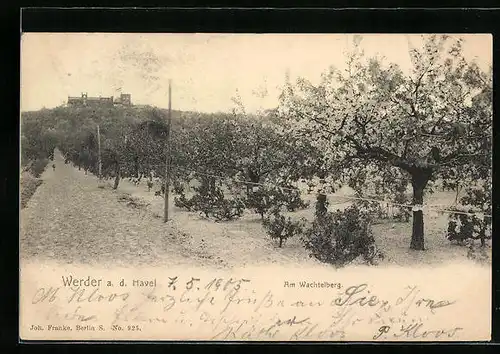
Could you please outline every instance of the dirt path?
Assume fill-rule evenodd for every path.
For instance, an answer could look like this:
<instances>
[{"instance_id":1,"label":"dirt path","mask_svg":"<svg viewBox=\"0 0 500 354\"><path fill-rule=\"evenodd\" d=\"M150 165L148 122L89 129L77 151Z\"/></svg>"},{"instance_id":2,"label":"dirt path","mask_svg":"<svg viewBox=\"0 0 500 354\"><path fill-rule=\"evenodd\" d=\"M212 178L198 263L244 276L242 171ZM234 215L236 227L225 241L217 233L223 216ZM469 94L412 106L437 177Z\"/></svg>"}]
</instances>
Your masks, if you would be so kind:
<instances>
[{"instance_id":1,"label":"dirt path","mask_svg":"<svg viewBox=\"0 0 500 354\"><path fill-rule=\"evenodd\" d=\"M191 264L198 262L206 264L211 261L190 255L181 234L171 225L166 225L149 213L129 207L117 201L119 192L106 189L99 189L96 177L65 164L61 155L56 152L54 162L57 168L53 171L51 162L41 177L44 181L32 197L26 208L21 211L20 242L20 252L23 261L39 261L48 260L63 263L97 264L107 266L121 265L125 266Z\"/></svg>"}]
</instances>

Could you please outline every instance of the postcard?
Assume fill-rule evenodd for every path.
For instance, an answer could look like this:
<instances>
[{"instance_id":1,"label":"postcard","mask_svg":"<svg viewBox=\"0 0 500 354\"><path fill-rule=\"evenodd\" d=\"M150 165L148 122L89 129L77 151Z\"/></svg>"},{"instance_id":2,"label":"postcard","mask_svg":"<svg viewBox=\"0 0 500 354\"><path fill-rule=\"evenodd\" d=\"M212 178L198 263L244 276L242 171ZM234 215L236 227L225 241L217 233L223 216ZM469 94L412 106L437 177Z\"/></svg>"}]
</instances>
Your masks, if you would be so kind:
<instances>
[{"instance_id":1,"label":"postcard","mask_svg":"<svg viewBox=\"0 0 500 354\"><path fill-rule=\"evenodd\" d=\"M141 341L390 342L491 341L492 129L492 35L486 34L293 34L143 33L23 33L21 38L20 187L20 340Z\"/></svg>"}]
</instances>

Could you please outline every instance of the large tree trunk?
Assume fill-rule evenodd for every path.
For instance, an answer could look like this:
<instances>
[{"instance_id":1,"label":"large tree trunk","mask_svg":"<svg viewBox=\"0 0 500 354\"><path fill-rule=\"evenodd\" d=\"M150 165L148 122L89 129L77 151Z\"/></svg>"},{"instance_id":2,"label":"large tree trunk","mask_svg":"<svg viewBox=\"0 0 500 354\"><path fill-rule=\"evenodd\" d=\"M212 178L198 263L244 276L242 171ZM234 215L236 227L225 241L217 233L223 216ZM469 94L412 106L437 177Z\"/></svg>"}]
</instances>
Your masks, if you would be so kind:
<instances>
[{"instance_id":1,"label":"large tree trunk","mask_svg":"<svg viewBox=\"0 0 500 354\"><path fill-rule=\"evenodd\" d=\"M134 156L134 163L135 177L138 178L139 178L139 160L137 156Z\"/></svg>"},{"instance_id":2,"label":"large tree trunk","mask_svg":"<svg viewBox=\"0 0 500 354\"><path fill-rule=\"evenodd\" d=\"M328 202L327 197L324 193L324 179L326 175L324 172L321 172L318 174L321 181L321 188L320 193L317 194L316 203L316 211L315 209L316 214L316 218L321 218L325 216L327 214L328 210Z\"/></svg>"},{"instance_id":3,"label":"large tree trunk","mask_svg":"<svg viewBox=\"0 0 500 354\"><path fill-rule=\"evenodd\" d=\"M425 250L424 237L424 227L423 212L420 208L420 210L413 210L413 222L412 235L411 240L410 249L417 250ZM424 190L429 180L430 174L420 170L415 172L412 176L413 198L413 205L423 206L423 200Z\"/></svg>"},{"instance_id":4,"label":"large tree trunk","mask_svg":"<svg viewBox=\"0 0 500 354\"><path fill-rule=\"evenodd\" d=\"M212 192L216 190L216 182L217 182L215 177L209 176L209 181L208 179L209 185L209 190Z\"/></svg>"},{"instance_id":5,"label":"large tree trunk","mask_svg":"<svg viewBox=\"0 0 500 354\"><path fill-rule=\"evenodd\" d=\"M326 215L327 211L328 211L327 206L327 196L324 194L319 194L317 195L316 204L316 218L320 218Z\"/></svg>"},{"instance_id":6,"label":"large tree trunk","mask_svg":"<svg viewBox=\"0 0 500 354\"><path fill-rule=\"evenodd\" d=\"M118 164L116 164L116 168L115 172L116 174L113 189L117 190L120 180L120 165Z\"/></svg>"}]
</instances>

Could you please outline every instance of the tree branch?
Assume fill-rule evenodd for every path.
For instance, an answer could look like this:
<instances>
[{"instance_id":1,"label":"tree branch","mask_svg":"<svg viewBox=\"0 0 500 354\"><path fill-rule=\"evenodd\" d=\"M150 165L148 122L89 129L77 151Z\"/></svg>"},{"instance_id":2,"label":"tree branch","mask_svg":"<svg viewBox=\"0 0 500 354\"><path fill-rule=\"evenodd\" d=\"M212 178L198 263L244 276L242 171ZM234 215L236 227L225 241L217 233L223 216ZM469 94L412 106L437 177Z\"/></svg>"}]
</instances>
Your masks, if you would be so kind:
<instances>
[{"instance_id":1,"label":"tree branch","mask_svg":"<svg viewBox=\"0 0 500 354\"><path fill-rule=\"evenodd\" d=\"M432 64L431 62L427 67L422 73L415 84L415 88L413 92L413 94L415 97L416 100L417 98L417 96L418 90L421 84L421 82L424 76L428 71L431 68Z\"/></svg>"},{"instance_id":2,"label":"tree branch","mask_svg":"<svg viewBox=\"0 0 500 354\"><path fill-rule=\"evenodd\" d=\"M435 124L431 130L429 134L432 135L434 135L435 131L438 126L442 121L444 119L445 115L443 114L438 120Z\"/></svg>"},{"instance_id":3,"label":"tree branch","mask_svg":"<svg viewBox=\"0 0 500 354\"><path fill-rule=\"evenodd\" d=\"M390 100L397 105L398 105L401 110L409 117L413 116L412 115L412 113L408 111L403 107L401 102L397 100L396 100L392 97L391 96Z\"/></svg>"},{"instance_id":4,"label":"tree branch","mask_svg":"<svg viewBox=\"0 0 500 354\"><path fill-rule=\"evenodd\" d=\"M409 171L412 166L406 161L401 157L384 149L380 147L369 147L371 146L364 147L355 139L351 136L344 137L349 141L353 143L357 152L356 157L364 159L371 158L381 162L385 162L389 163L394 166L401 168L404 170Z\"/></svg>"},{"instance_id":5,"label":"tree branch","mask_svg":"<svg viewBox=\"0 0 500 354\"><path fill-rule=\"evenodd\" d=\"M411 139L406 139L406 140L402 156L402 158L406 158L408 150L409 144L409 143Z\"/></svg>"},{"instance_id":6,"label":"tree branch","mask_svg":"<svg viewBox=\"0 0 500 354\"><path fill-rule=\"evenodd\" d=\"M364 124L360 122L357 115L354 115L354 121L358 126L359 127L361 128L363 134L366 135L366 125L367 123Z\"/></svg>"},{"instance_id":7,"label":"tree branch","mask_svg":"<svg viewBox=\"0 0 500 354\"><path fill-rule=\"evenodd\" d=\"M451 153L440 160L439 166L441 167L446 166L454 162L459 159L467 160L469 162L473 162L485 157L485 154L467 154L460 151L456 151L452 153Z\"/></svg>"},{"instance_id":8,"label":"tree branch","mask_svg":"<svg viewBox=\"0 0 500 354\"><path fill-rule=\"evenodd\" d=\"M332 135L336 135L338 132L339 131L334 131L330 130L327 124L327 123L321 121L316 118L312 117L310 119L315 122L321 125L326 132Z\"/></svg>"}]
</instances>

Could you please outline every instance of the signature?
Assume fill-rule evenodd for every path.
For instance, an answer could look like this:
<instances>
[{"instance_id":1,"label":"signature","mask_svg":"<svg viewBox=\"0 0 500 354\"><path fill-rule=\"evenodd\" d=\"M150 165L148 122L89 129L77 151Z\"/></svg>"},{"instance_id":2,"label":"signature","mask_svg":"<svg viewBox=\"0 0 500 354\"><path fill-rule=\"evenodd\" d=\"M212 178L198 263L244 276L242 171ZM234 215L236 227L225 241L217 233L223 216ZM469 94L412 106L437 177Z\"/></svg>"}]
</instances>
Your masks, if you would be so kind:
<instances>
[{"instance_id":1,"label":"signature","mask_svg":"<svg viewBox=\"0 0 500 354\"><path fill-rule=\"evenodd\" d=\"M233 340L243 339L284 340L342 340L349 336L367 332L367 337L376 340L452 338L465 329L458 325L447 328L430 328L427 321L430 316L436 316L440 309L452 306L456 301L427 297L417 286L407 286L397 297L383 298L366 283L343 287L319 298L314 298L302 292L281 297L270 289L259 292L252 288L236 286L224 286L215 282L209 288L196 285L200 280L196 277L185 289L157 288L133 292L127 291L111 291L106 288L64 287L46 287L37 289L31 299L31 305L45 307L44 314L45 320L52 322L62 321L93 322L105 319L111 325L140 323L178 328L182 331L198 328L214 339ZM379 331L373 334L373 325L379 326Z\"/></svg>"},{"instance_id":2,"label":"signature","mask_svg":"<svg viewBox=\"0 0 500 354\"><path fill-rule=\"evenodd\" d=\"M455 327L444 329L445 328L435 329L425 329L425 324L421 322L406 325L402 325L398 331L394 333L394 338L402 338L400 337L408 338L412 338L416 339L423 338L438 339L442 337L446 337L451 338L455 336L458 332L464 329L461 327Z\"/></svg>"}]
</instances>

